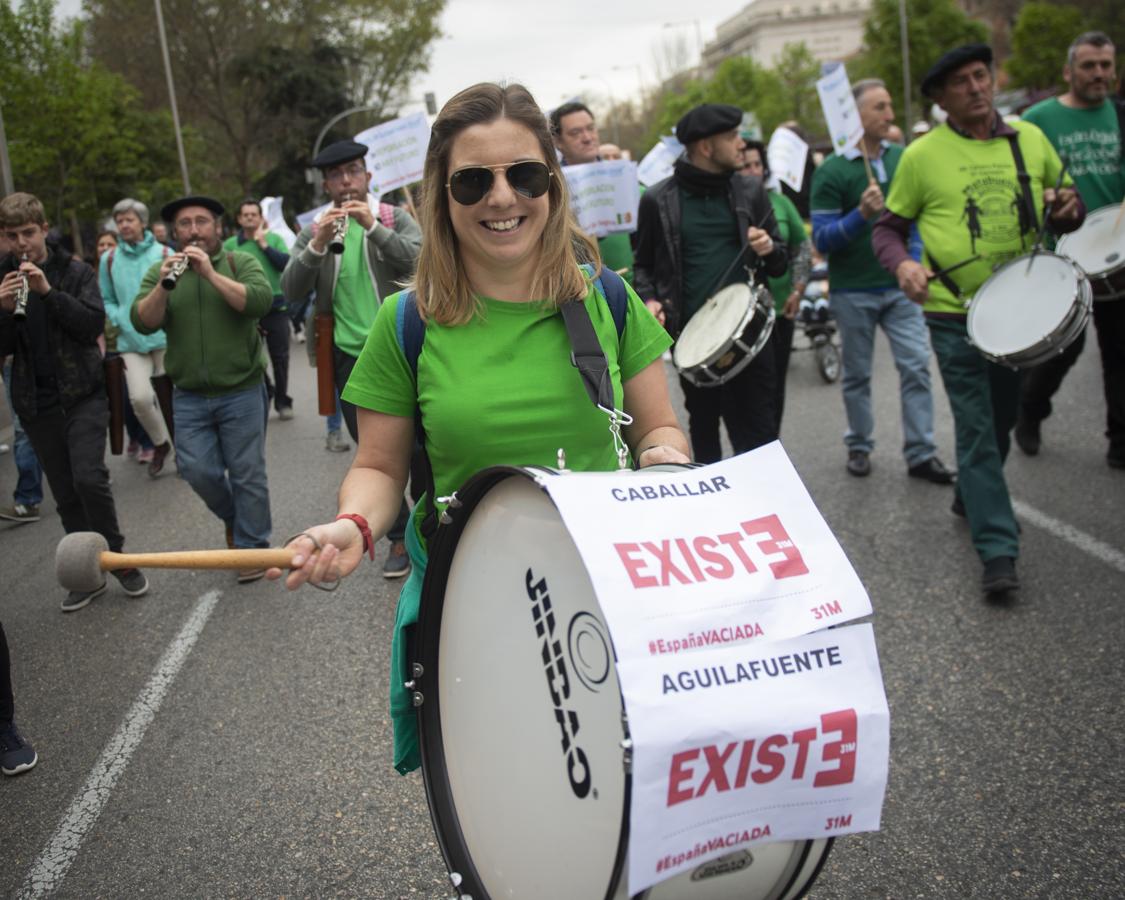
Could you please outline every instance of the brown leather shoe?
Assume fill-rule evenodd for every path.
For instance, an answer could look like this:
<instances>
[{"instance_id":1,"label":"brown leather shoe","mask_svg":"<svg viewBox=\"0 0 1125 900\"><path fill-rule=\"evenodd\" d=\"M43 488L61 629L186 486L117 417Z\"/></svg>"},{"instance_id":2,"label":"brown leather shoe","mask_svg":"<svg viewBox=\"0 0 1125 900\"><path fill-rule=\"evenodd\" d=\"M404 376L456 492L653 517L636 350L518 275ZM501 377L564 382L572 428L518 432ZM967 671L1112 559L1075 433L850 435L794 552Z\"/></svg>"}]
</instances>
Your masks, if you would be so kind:
<instances>
[{"instance_id":1,"label":"brown leather shoe","mask_svg":"<svg viewBox=\"0 0 1125 900\"><path fill-rule=\"evenodd\" d=\"M153 449L153 457L148 466L148 474L152 477L157 477L163 469L165 461L172 448L171 443L167 441Z\"/></svg>"}]
</instances>

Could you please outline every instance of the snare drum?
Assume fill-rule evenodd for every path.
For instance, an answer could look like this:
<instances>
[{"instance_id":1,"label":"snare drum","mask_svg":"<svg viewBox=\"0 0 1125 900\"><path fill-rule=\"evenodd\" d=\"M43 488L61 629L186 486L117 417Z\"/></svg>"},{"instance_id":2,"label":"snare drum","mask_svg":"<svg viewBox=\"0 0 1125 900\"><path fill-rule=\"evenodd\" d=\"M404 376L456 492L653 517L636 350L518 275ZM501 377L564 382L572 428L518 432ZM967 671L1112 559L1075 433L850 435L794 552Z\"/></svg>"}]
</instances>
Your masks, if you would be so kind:
<instances>
[{"instance_id":1,"label":"snare drum","mask_svg":"<svg viewBox=\"0 0 1125 900\"><path fill-rule=\"evenodd\" d=\"M1057 244L1057 252L1078 264L1090 280L1095 301L1125 298L1125 224L1117 228L1121 208L1120 204L1101 208L1087 215L1084 224L1076 231L1061 237Z\"/></svg>"},{"instance_id":2,"label":"snare drum","mask_svg":"<svg viewBox=\"0 0 1125 900\"><path fill-rule=\"evenodd\" d=\"M599 475L559 475L550 470L498 467L480 472L461 489L430 549L412 658L424 780L434 826L451 878L461 897L533 900L625 900L631 780L626 745L628 730L609 632L579 553L552 501L536 479ZM753 845L654 886L640 896L654 900L790 900L802 894L817 876L830 847L830 839Z\"/></svg>"},{"instance_id":3,"label":"snare drum","mask_svg":"<svg viewBox=\"0 0 1125 900\"><path fill-rule=\"evenodd\" d=\"M969 340L989 360L1014 368L1034 367L1060 353L1082 333L1090 315L1092 296L1091 286L1081 269L1069 259L1048 251L1040 251L1034 255L1016 258L1000 266L978 289L969 307L967 321Z\"/></svg>"},{"instance_id":4,"label":"snare drum","mask_svg":"<svg viewBox=\"0 0 1125 900\"><path fill-rule=\"evenodd\" d=\"M716 387L732 379L746 368L767 342L773 327L775 315L773 299L766 287L739 283L725 287L707 301L690 319L678 338L673 351L673 362L681 375L697 387Z\"/></svg>"}]
</instances>

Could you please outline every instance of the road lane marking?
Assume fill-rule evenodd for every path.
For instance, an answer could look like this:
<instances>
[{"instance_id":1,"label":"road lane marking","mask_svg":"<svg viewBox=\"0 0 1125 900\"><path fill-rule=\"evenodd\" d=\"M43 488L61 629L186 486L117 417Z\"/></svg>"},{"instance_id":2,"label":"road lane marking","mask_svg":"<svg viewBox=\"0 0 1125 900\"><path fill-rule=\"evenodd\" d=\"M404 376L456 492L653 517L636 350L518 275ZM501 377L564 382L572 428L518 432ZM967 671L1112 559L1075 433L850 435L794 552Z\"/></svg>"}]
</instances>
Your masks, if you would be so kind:
<instances>
[{"instance_id":1,"label":"road lane marking","mask_svg":"<svg viewBox=\"0 0 1125 900\"><path fill-rule=\"evenodd\" d=\"M1109 565L1125 574L1125 554L1098 539L1023 502L1013 499L1012 503L1013 509L1020 518L1066 541L1079 549Z\"/></svg>"},{"instance_id":2,"label":"road lane marking","mask_svg":"<svg viewBox=\"0 0 1125 900\"><path fill-rule=\"evenodd\" d=\"M22 900L33 900L47 895L58 887L109 799L113 788L125 769L207 622L221 595L220 591L211 591L200 597L186 623L169 645L149 680L97 760L85 784L77 793L52 837L33 865L18 896Z\"/></svg>"}]
</instances>

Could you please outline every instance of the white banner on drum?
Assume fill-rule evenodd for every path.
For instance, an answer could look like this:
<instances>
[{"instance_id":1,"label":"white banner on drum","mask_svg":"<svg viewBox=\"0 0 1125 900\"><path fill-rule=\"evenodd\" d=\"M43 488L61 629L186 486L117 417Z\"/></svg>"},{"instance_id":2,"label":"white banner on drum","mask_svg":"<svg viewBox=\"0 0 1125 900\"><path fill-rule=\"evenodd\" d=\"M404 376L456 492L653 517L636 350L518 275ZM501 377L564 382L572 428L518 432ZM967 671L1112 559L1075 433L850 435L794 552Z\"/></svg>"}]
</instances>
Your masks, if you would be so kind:
<instances>
[{"instance_id":1,"label":"white banner on drum","mask_svg":"<svg viewBox=\"0 0 1125 900\"><path fill-rule=\"evenodd\" d=\"M629 660L618 665L633 742L628 886L630 896L705 861L762 843L818 838L879 829L887 779L889 755L889 715L871 624L864 623L778 642L751 645L699 654Z\"/></svg>"},{"instance_id":2,"label":"white banner on drum","mask_svg":"<svg viewBox=\"0 0 1125 900\"><path fill-rule=\"evenodd\" d=\"M637 163L625 160L595 162L569 166L562 169L567 181L571 207L583 231L599 238L611 233L635 231L640 196Z\"/></svg>"},{"instance_id":3,"label":"white banner on drum","mask_svg":"<svg viewBox=\"0 0 1125 900\"><path fill-rule=\"evenodd\" d=\"M421 180L424 161L430 134L430 129L425 112L419 112L380 124L355 135L355 141L367 145L369 150L366 160L367 168L372 174L370 191L378 198L395 189Z\"/></svg>"},{"instance_id":4,"label":"white banner on drum","mask_svg":"<svg viewBox=\"0 0 1125 900\"><path fill-rule=\"evenodd\" d=\"M607 474L592 478L555 477L543 480L582 557L612 633L618 659L670 655L746 641L781 640L868 615L872 609L867 593L779 443L775 443L707 467L672 471Z\"/></svg>"}]
</instances>

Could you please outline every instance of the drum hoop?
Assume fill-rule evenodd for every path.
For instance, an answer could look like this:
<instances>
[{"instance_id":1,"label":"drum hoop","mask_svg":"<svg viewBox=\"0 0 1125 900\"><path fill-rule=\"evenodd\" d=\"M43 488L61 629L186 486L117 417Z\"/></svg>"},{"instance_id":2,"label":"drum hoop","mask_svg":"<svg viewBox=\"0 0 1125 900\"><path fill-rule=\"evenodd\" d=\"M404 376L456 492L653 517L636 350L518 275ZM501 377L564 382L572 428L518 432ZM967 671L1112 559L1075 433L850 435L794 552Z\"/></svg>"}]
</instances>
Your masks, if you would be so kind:
<instances>
[{"instance_id":1,"label":"drum hoop","mask_svg":"<svg viewBox=\"0 0 1125 900\"><path fill-rule=\"evenodd\" d=\"M819 860L806 881L805 886L792 900L800 900L806 896L818 877L825 864L835 842L835 836L829 836L826 841ZM792 888L811 852L815 841L807 838L804 842L804 847L799 861L783 890L777 893L777 897L785 897Z\"/></svg>"},{"instance_id":2,"label":"drum hoop","mask_svg":"<svg viewBox=\"0 0 1125 900\"><path fill-rule=\"evenodd\" d=\"M423 665L423 684L436 686L439 679L439 647L435 641L425 642L422 637L429 632L439 633L444 605L444 593L458 544L475 508L494 487L514 476L524 477L538 483L538 475L554 476L561 473L547 467L533 466L522 467L505 465L487 468L475 474L455 494L462 505L449 522L441 525L430 542L428 564L422 588L413 648L408 648L408 658ZM449 871L459 873L463 880L461 891L483 900L490 898L468 848L454 802L446 764L441 726L439 693L423 688L427 695L417 711L423 782L436 838ZM621 827L605 900L612 900L624 875L629 838L629 817L632 777L626 770L621 815Z\"/></svg>"},{"instance_id":3,"label":"drum hoop","mask_svg":"<svg viewBox=\"0 0 1125 900\"><path fill-rule=\"evenodd\" d=\"M723 357L738 340L755 316L758 308L761 304L756 290L756 286L752 284L746 284L750 291L750 301L735 330L715 352L700 362L690 366L682 366L676 362L676 355L675 348L673 348L673 363L680 372L708 367ZM705 304L715 297L719 292L708 298Z\"/></svg>"},{"instance_id":4,"label":"drum hoop","mask_svg":"<svg viewBox=\"0 0 1125 900\"><path fill-rule=\"evenodd\" d=\"M682 366L677 363L673 352L673 363L678 373L697 387L719 387L735 377L752 362L765 346L772 332L776 318L775 308L769 295L759 293L757 286L751 285L752 300L736 331L719 350L706 360L691 366ZM715 375L710 367L736 348L743 350L744 356L720 375ZM751 346L742 341L742 336L748 326L757 316L759 309L763 310L765 321L760 332ZM705 372L706 378L698 377Z\"/></svg>"}]
</instances>

